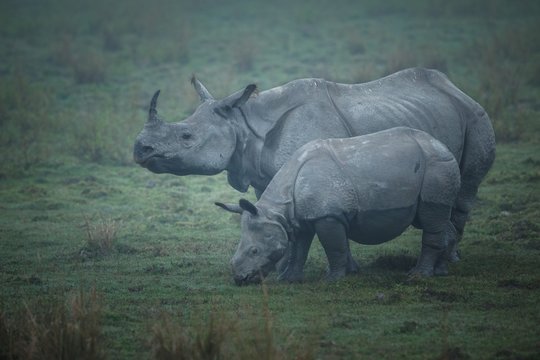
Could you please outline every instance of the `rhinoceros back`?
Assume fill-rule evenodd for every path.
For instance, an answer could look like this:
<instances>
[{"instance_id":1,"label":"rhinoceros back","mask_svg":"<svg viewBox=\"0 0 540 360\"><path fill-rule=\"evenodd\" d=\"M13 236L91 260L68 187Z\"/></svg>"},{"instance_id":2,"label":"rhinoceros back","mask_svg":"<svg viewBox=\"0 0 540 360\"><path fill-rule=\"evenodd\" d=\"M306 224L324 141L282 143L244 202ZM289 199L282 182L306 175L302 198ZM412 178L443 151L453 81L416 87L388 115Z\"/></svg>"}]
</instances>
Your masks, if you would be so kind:
<instances>
[{"instance_id":1,"label":"rhinoceros back","mask_svg":"<svg viewBox=\"0 0 540 360\"><path fill-rule=\"evenodd\" d=\"M366 83L349 85L332 83L328 83L328 94L337 109L350 125L355 136L362 135L401 126L405 126L424 131L444 143L456 157L460 159L463 149L463 140L466 129L466 118L461 115L467 105L463 102L456 99L457 91L441 79L444 75L437 71L418 68L404 70L380 79Z\"/></svg>"},{"instance_id":2,"label":"rhinoceros back","mask_svg":"<svg viewBox=\"0 0 540 360\"><path fill-rule=\"evenodd\" d=\"M297 214L307 219L321 218L330 213L364 211L362 210L379 211L410 207L415 205L419 196L426 164L423 153L417 142L409 135L413 130L406 128L399 128L352 138L319 140L302 147L292 158L297 159L305 159L296 176L294 190L295 205Z\"/></svg>"}]
</instances>

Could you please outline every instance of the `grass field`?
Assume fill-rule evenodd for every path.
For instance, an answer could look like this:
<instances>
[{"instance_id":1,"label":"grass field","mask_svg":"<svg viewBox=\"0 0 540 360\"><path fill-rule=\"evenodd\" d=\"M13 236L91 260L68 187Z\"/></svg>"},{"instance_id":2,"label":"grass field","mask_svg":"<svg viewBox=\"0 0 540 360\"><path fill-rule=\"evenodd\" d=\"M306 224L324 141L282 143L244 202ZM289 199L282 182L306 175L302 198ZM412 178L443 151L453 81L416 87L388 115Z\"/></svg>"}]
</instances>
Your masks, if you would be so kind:
<instances>
[{"instance_id":1,"label":"grass field","mask_svg":"<svg viewBox=\"0 0 540 360\"><path fill-rule=\"evenodd\" d=\"M420 1L405 6L399 1L332 1L324 2L202 1L116 2L10 1L0 3L0 226L0 358L269 358L351 358L532 359L540 356L540 116L540 7L535 1L455 1ZM307 265L304 284L281 284L272 276L261 286L235 287L228 265L239 238L239 218L214 207L214 201L233 202L244 196L254 200L254 193L240 194L227 185L225 173L214 177L154 175L131 161L133 140L144 123L151 94L161 87L160 112L170 121L182 120L194 110L198 101L188 81L194 71L216 96L224 96L254 81L263 90L300 77L320 77L343 82L367 81L399 69L418 65L438 68L485 107L493 121L498 141L496 163L483 183L462 243L463 260L451 266L449 277L409 280L406 275L420 250L420 231L410 230L392 242L378 246L350 246L363 271L336 283L325 283L326 259L320 245L315 241Z\"/></svg>"}]
</instances>

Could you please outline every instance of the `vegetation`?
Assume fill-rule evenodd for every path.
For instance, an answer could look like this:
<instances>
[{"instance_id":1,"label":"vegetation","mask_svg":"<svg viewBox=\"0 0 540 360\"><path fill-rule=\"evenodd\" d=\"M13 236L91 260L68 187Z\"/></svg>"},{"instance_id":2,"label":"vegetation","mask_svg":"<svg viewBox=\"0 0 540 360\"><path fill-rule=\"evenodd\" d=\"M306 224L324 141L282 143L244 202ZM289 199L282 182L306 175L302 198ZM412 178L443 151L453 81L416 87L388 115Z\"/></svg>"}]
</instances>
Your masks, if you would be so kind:
<instances>
[{"instance_id":1,"label":"vegetation","mask_svg":"<svg viewBox=\"0 0 540 360\"><path fill-rule=\"evenodd\" d=\"M3 154L0 173L0 359L55 358L270 358L452 358L534 358L539 356L540 256L540 194L538 190L540 158L539 4L534 1L417 1L413 5L399 1L323 1L312 7L300 2L239 1L229 4L200 1L116 2L96 1L84 3L55 0L24 2L0 1L0 150ZM263 90L300 77L322 77L341 82L368 81L404 67L420 65L437 68L485 107L493 121L498 141L497 161L483 184L462 244L463 260L451 266L449 277L409 280L406 275L419 251L419 231L411 230L389 244L369 247L352 244L353 255L361 262L362 273L331 284L323 280L327 263L321 246L315 241L306 268L305 284L280 284L272 275L263 286L236 287L232 284L229 261L239 238L239 218L214 208L213 201L233 202L242 196L227 185L225 174L212 177L156 175L132 164L132 145L145 120L151 94L161 87L160 115L175 122L191 114L199 102L188 81L194 71L216 96L224 96L254 81Z\"/></svg>"}]
</instances>

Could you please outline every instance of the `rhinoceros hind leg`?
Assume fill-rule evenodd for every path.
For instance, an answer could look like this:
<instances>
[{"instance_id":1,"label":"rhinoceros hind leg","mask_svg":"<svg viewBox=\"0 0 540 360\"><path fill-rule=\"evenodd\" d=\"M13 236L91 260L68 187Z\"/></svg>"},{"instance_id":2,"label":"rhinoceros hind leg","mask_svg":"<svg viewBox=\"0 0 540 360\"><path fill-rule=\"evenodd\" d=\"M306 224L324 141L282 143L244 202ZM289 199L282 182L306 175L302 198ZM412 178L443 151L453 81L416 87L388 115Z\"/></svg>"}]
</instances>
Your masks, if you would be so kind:
<instances>
[{"instance_id":1,"label":"rhinoceros hind leg","mask_svg":"<svg viewBox=\"0 0 540 360\"><path fill-rule=\"evenodd\" d=\"M332 281L338 280L346 275L349 263L350 253L349 244L347 239L345 226L340 222L333 218L323 218L315 222L315 229L319 239L326 253L329 265L327 276L327 280Z\"/></svg>"},{"instance_id":2,"label":"rhinoceros hind leg","mask_svg":"<svg viewBox=\"0 0 540 360\"><path fill-rule=\"evenodd\" d=\"M465 139L464 150L460 163L461 175L461 185L451 216L451 220L457 231L458 236L456 244L449 260L452 262L459 261L460 257L458 246L463 234L466 222L468 221L469 214L475 202L476 196L479 186L494 162L495 156L495 141L493 128L490 119L484 110L477 104L475 104L473 118L468 121L467 135Z\"/></svg>"},{"instance_id":3,"label":"rhinoceros hind leg","mask_svg":"<svg viewBox=\"0 0 540 360\"><path fill-rule=\"evenodd\" d=\"M456 236L454 244L452 245L448 260L451 262L457 262L461 260L461 255L459 250L458 245L461 240L464 231L465 225L469 217L469 213L460 210L456 208L453 208L451 216L451 221L454 228L456 232Z\"/></svg>"}]
</instances>

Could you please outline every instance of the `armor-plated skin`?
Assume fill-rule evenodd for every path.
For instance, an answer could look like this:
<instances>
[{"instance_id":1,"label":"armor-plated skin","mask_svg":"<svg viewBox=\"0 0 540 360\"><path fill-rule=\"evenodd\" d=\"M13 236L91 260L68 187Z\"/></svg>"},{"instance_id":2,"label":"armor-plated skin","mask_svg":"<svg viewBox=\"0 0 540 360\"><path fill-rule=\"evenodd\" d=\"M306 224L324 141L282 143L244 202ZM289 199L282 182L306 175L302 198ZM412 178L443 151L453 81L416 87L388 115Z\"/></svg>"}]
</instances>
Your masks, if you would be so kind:
<instances>
[{"instance_id":1,"label":"armor-plated skin","mask_svg":"<svg viewBox=\"0 0 540 360\"><path fill-rule=\"evenodd\" d=\"M298 150L278 172L255 205L242 199L239 208L222 204L217 204L230 211L242 211L242 234L240 243L232 261L233 273L237 284L255 282L268 273L279 257L288 242L304 242L292 256L285 274L280 275L287 280L302 280L307 251L316 232L329 259L329 279L341 278L346 272L349 253L347 238L362 244L379 244L397 237L411 224L423 230L421 255L412 273L427 276L446 273L446 260L457 234L450 220L451 210L460 187L459 167L451 152L440 142L424 132L404 127L399 127L371 134L352 138L317 140L309 143Z\"/></svg>"},{"instance_id":2,"label":"armor-plated skin","mask_svg":"<svg viewBox=\"0 0 540 360\"><path fill-rule=\"evenodd\" d=\"M490 119L482 107L452 84L445 75L435 70L415 68L404 70L377 80L361 84L339 84L319 79L300 79L260 93L254 97L255 86L251 85L223 99L216 100L196 78L191 79L202 101L193 115L179 123L165 123L153 115L138 136L134 148L134 158L136 162L154 172L180 175L199 174L209 175L227 171L229 184L242 193L253 185L258 198L281 167L299 147L315 139L344 138L368 134L398 126L405 126L425 131L446 145L459 164L461 173L461 187L453 207L451 219L458 233L458 241L462 234L479 186L494 161L495 153L495 139ZM357 268L351 258L351 272ZM455 251L452 258L458 259Z\"/></svg>"}]
</instances>

